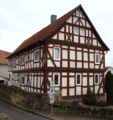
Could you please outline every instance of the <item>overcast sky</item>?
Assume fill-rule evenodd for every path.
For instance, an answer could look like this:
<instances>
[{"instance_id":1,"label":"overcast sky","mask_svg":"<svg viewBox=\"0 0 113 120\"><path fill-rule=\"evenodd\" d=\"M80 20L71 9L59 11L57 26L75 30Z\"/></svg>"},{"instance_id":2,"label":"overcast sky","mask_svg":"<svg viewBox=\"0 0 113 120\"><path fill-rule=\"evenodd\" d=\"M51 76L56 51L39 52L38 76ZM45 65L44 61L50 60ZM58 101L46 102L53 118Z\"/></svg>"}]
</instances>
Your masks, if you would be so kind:
<instances>
[{"instance_id":1,"label":"overcast sky","mask_svg":"<svg viewBox=\"0 0 113 120\"><path fill-rule=\"evenodd\" d=\"M113 0L0 0L0 34L1 32L0 39L0 49L6 51L12 52L25 40L49 24L50 24L50 15L54 14L57 15L57 19L58 18L65 14L76 7L80 4L81 4L88 16L98 32L102 39L105 43L110 49L105 57L106 57L106 66L113 66Z\"/></svg>"}]
</instances>

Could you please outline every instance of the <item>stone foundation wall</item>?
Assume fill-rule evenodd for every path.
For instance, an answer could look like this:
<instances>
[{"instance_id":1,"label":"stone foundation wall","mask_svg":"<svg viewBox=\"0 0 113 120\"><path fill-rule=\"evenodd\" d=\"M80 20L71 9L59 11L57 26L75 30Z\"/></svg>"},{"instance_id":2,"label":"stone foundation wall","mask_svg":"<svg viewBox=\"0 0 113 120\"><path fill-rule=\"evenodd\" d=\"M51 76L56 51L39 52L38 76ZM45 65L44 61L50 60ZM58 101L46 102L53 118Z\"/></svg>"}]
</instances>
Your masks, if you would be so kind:
<instances>
[{"instance_id":1,"label":"stone foundation wall","mask_svg":"<svg viewBox=\"0 0 113 120\"><path fill-rule=\"evenodd\" d=\"M0 97L11 101L12 102L18 104L27 108L36 109L40 109L47 110L48 108L49 97L48 94L44 93L38 93L32 92L28 92L16 87L4 85L0 85Z\"/></svg>"}]
</instances>

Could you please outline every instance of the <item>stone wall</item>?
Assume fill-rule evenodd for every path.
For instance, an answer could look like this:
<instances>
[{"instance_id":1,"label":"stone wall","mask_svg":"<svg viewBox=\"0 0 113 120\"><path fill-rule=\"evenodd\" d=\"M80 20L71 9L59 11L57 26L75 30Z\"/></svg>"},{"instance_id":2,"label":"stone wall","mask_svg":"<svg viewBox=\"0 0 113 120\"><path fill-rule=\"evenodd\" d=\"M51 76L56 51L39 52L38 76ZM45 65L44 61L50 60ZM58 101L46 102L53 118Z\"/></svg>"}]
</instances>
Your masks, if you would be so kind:
<instances>
[{"instance_id":1,"label":"stone wall","mask_svg":"<svg viewBox=\"0 0 113 120\"><path fill-rule=\"evenodd\" d=\"M42 110L40 109L47 110L48 108L49 97L48 94L44 93L28 92L21 89L13 86L1 85L0 86L0 97L11 101L12 102L25 107L27 108L36 109Z\"/></svg>"},{"instance_id":2,"label":"stone wall","mask_svg":"<svg viewBox=\"0 0 113 120\"><path fill-rule=\"evenodd\" d=\"M105 107L107 108L102 107L90 106L71 106L67 105L69 106L57 105L58 106L54 105L53 112L59 112L60 111L62 113L74 115L78 115L95 117L103 118L112 119L113 120L113 109L111 108L109 108Z\"/></svg>"}]
</instances>

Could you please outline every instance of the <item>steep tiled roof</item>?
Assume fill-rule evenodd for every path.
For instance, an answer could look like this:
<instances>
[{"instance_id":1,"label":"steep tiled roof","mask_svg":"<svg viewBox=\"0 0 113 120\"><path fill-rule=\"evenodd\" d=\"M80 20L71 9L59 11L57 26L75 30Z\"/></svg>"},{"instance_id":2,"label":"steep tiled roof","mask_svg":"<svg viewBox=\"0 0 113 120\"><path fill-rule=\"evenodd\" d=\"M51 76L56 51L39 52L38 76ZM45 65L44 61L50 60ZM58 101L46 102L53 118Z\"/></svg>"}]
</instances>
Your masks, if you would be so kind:
<instances>
[{"instance_id":1,"label":"steep tiled roof","mask_svg":"<svg viewBox=\"0 0 113 120\"><path fill-rule=\"evenodd\" d=\"M109 49L101 39L99 35L91 22L88 17L81 5L78 6L63 16L57 20L51 25L49 25L38 32L23 42L11 55L11 56L8 56L11 57L13 55L18 52L37 42L37 41L41 41L45 40L55 33L55 31L56 33L59 28L60 30L60 28L65 22L76 10L80 8L83 12L86 17L91 25L91 26L94 30L99 38L101 43L102 43L106 50L110 50Z\"/></svg>"},{"instance_id":2,"label":"steep tiled roof","mask_svg":"<svg viewBox=\"0 0 113 120\"><path fill-rule=\"evenodd\" d=\"M6 59L5 58L10 55L12 54L9 52L4 51L0 50L0 64L8 64L8 60Z\"/></svg>"}]
</instances>

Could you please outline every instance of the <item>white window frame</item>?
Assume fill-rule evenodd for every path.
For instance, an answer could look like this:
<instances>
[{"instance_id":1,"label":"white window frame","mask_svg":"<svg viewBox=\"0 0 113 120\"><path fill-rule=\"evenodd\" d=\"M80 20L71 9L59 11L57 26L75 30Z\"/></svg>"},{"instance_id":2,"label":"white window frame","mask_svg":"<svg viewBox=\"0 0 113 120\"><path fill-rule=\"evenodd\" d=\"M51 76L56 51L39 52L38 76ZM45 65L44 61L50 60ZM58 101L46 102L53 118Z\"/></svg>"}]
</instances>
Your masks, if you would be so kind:
<instances>
[{"instance_id":1,"label":"white window frame","mask_svg":"<svg viewBox=\"0 0 113 120\"><path fill-rule=\"evenodd\" d=\"M61 60L61 48L57 47L54 47L54 60ZM55 58L55 50L56 48L59 49L59 58L57 58L59 59Z\"/></svg>"},{"instance_id":2,"label":"white window frame","mask_svg":"<svg viewBox=\"0 0 113 120\"><path fill-rule=\"evenodd\" d=\"M80 28L80 36L85 36L85 30L82 28ZM81 30L84 30L84 34L82 34Z\"/></svg>"},{"instance_id":3,"label":"white window frame","mask_svg":"<svg viewBox=\"0 0 113 120\"><path fill-rule=\"evenodd\" d=\"M13 67L17 66L16 65L16 59L13 59ZM14 63L15 60L15 65Z\"/></svg>"},{"instance_id":4,"label":"white window frame","mask_svg":"<svg viewBox=\"0 0 113 120\"><path fill-rule=\"evenodd\" d=\"M76 73L76 85L81 85L81 73ZM80 75L80 84L77 84L77 75Z\"/></svg>"},{"instance_id":5,"label":"white window frame","mask_svg":"<svg viewBox=\"0 0 113 120\"><path fill-rule=\"evenodd\" d=\"M20 75L20 85L25 85L25 75ZM24 77L24 84L21 83L21 77Z\"/></svg>"},{"instance_id":6,"label":"white window frame","mask_svg":"<svg viewBox=\"0 0 113 120\"><path fill-rule=\"evenodd\" d=\"M81 19L83 14L81 10L80 12L80 18L81 16Z\"/></svg>"},{"instance_id":7,"label":"white window frame","mask_svg":"<svg viewBox=\"0 0 113 120\"><path fill-rule=\"evenodd\" d=\"M95 53L95 64L100 64L100 55L99 53ZM98 59L99 62L96 62L96 55L98 55L98 57L99 61Z\"/></svg>"},{"instance_id":8,"label":"white window frame","mask_svg":"<svg viewBox=\"0 0 113 120\"><path fill-rule=\"evenodd\" d=\"M73 30L75 35L79 35L79 29L78 27L74 27ZM75 32L75 28L77 28L78 29L77 33Z\"/></svg>"},{"instance_id":9,"label":"white window frame","mask_svg":"<svg viewBox=\"0 0 113 120\"><path fill-rule=\"evenodd\" d=\"M53 81L54 79L54 75L58 75L58 85L55 84L55 86L60 86L60 73L53 73ZM54 80L54 82L55 82L55 81Z\"/></svg>"},{"instance_id":10,"label":"white window frame","mask_svg":"<svg viewBox=\"0 0 113 120\"><path fill-rule=\"evenodd\" d=\"M24 55L20 57L20 65L24 65L25 63L25 55ZM22 58L24 57L24 62L23 64L23 59L22 59L22 63L21 61L21 57Z\"/></svg>"},{"instance_id":11,"label":"white window frame","mask_svg":"<svg viewBox=\"0 0 113 120\"><path fill-rule=\"evenodd\" d=\"M79 10L76 11L76 16L79 17Z\"/></svg>"},{"instance_id":12,"label":"white window frame","mask_svg":"<svg viewBox=\"0 0 113 120\"><path fill-rule=\"evenodd\" d=\"M40 49L34 51L34 62L38 62L40 59L40 50L38 50ZM38 51L39 53L39 59L37 60L35 60L35 53Z\"/></svg>"},{"instance_id":13,"label":"white window frame","mask_svg":"<svg viewBox=\"0 0 113 120\"><path fill-rule=\"evenodd\" d=\"M96 73L94 75L94 84L99 84L99 75L100 74ZM98 75L98 83L95 83L95 76Z\"/></svg>"}]
</instances>

